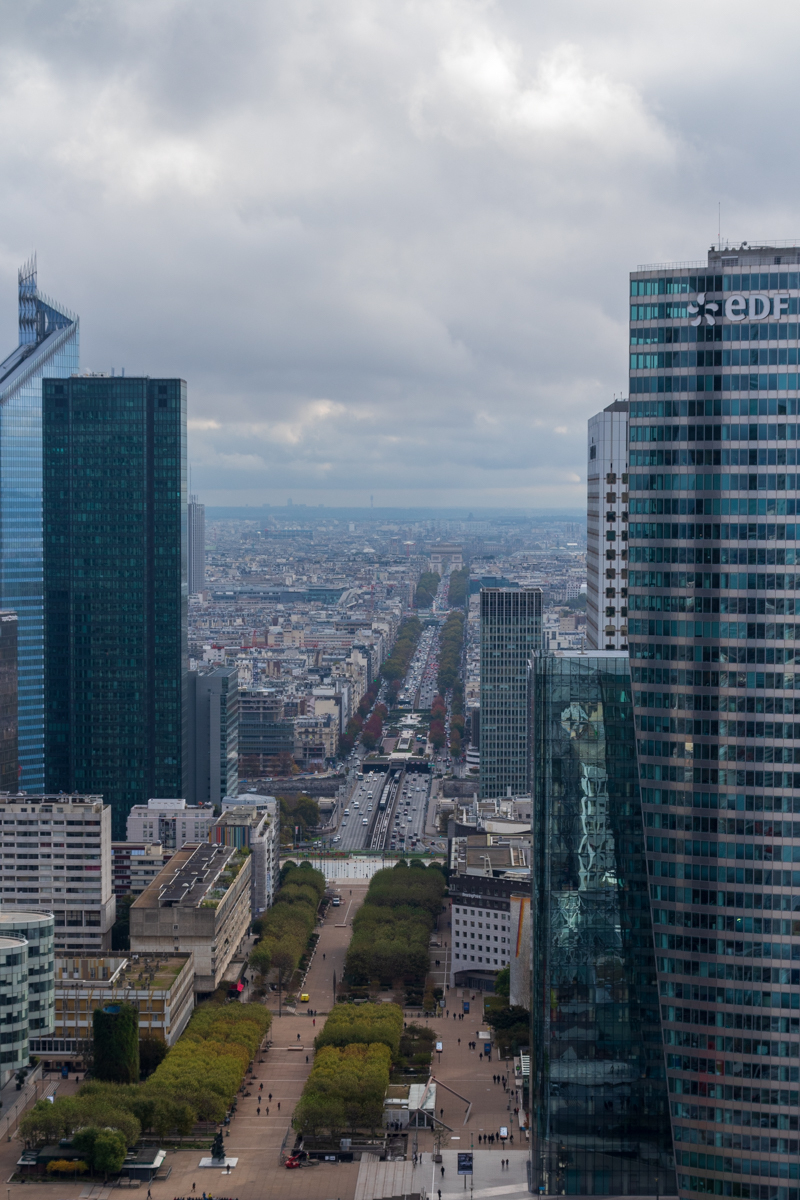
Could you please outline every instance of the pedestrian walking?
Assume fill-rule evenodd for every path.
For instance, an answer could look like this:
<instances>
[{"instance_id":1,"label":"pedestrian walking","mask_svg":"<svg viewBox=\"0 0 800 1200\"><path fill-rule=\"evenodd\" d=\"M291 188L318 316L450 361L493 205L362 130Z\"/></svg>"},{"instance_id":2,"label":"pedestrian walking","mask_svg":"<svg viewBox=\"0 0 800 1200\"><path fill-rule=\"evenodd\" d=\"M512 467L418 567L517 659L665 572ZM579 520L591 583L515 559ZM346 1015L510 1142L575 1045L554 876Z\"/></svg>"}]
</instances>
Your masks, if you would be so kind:
<instances>
[{"instance_id":1,"label":"pedestrian walking","mask_svg":"<svg viewBox=\"0 0 800 1200\"><path fill-rule=\"evenodd\" d=\"M257 1115L261 1116L260 1115L261 1109L259 1104L257 1108Z\"/></svg>"},{"instance_id":2,"label":"pedestrian walking","mask_svg":"<svg viewBox=\"0 0 800 1200\"><path fill-rule=\"evenodd\" d=\"M277 1107L279 1112L280 1112L281 1106L280 1100L279 1102L278 1100Z\"/></svg>"},{"instance_id":3,"label":"pedestrian walking","mask_svg":"<svg viewBox=\"0 0 800 1200\"><path fill-rule=\"evenodd\" d=\"M267 1106L265 1111L267 1116L269 1116L269 1107Z\"/></svg>"},{"instance_id":4,"label":"pedestrian walking","mask_svg":"<svg viewBox=\"0 0 800 1200\"><path fill-rule=\"evenodd\" d=\"M269 1093L268 1095L268 1099L271 1103L273 1096L272 1098L272 1093Z\"/></svg>"},{"instance_id":5,"label":"pedestrian walking","mask_svg":"<svg viewBox=\"0 0 800 1200\"><path fill-rule=\"evenodd\" d=\"M442 1165L441 1170L441 1176L444 1177L445 1173L445 1169L444 1165Z\"/></svg>"}]
</instances>

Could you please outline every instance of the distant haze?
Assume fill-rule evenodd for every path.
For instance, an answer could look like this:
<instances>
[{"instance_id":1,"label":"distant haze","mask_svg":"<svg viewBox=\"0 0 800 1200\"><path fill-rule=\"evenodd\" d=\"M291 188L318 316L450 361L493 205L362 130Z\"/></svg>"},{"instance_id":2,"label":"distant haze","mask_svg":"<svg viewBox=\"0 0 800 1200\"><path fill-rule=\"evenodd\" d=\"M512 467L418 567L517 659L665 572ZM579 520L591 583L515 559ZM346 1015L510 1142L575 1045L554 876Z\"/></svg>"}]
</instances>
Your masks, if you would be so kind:
<instances>
[{"instance_id":1,"label":"distant haze","mask_svg":"<svg viewBox=\"0 0 800 1200\"><path fill-rule=\"evenodd\" d=\"M224 5L208 0L39 0L3 6L0 51L0 354L16 343L16 268L35 248L41 288L80 314L83 367L186 377L190 387L192 489L212 505L308 504L397 506L582 508L585 499L585 419L627 389L627 272L639 263L703 259L716 234L720 200L723 236L753 241L797 235L799 165L790 134L797 87L798 5L719 4L488 0L266 0Z\"/></svg>"}]
</instances>

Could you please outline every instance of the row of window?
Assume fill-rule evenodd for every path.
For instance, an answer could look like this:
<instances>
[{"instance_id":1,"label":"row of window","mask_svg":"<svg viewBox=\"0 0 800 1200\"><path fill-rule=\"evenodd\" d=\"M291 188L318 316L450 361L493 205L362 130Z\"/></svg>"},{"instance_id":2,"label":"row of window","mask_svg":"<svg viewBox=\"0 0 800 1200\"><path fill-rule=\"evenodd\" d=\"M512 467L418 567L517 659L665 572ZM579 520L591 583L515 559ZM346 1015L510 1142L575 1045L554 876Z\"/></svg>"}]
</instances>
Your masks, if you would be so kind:
<instances>
[{"instance_id":1,"label":"row of window","mask_svg":"<svg viewBox=\"0 0 800 1200\"><path fill-rule=\"evenodd\" d=\"M769 934L788 936L796 936L798 924L796 920L733 916L713 913L709 914L670 909L652 909L652 923L679 927L708 929L723 932ZM762 1017L744 1017L740 1014L735 1017L737 1027L782 1031L788 1031L789 1025L779 1024L788 1018L770 1017ZM793 1018L792 1030L800 1028L800 1018ZM791 1006L800 1009L800 993ZM725 1024L720 1013L719 1025ZM730 1014L732 1022L735 1014Z\"/></svg>"},{"instance_id":2,"label":"row of window","mask_svg":"<svg viewBox=\"0 0 800 1200\"><path fill-rule=\"evenodd\" d=\"M687 295L700 292L783 291L800 288L800 274L796 271L772 271L729 274L696 274L685 276L665 276L630 280L630 296Z\"/></svg>"},{"instance_id":3,"label":"row of window","mask_svg":"<svg viewBox=\"0 0 800 1200\"><path fill-rule=\"evenodd\" d=\"M759 1038L747 1038L715 1034L702 1034L690 1031L668 1029L663 1032L664 1044L679 1047L735 1053L751 1054L759 1057L800 1058L800 1043Z\"/></svg>"},{"instance_id":4,"label":"row of window","mask_svg":"<svg viewBox=\"0 0 800 1200\"><path fill-rule=\"evenodd\" d=\"M732 324L695 327L691 325L674 326L630 326L630 345L671 345L687 343L773 341L795 341L799 335L800 325L796 322L761 322L757 324Z\"/></svg>"},{"instance_id":5,"label":"row of window","mask_svg":"<svg viewBox=\"0 0 800 1200\"><path fill-rule=\"evenodd\" d=\"M735 1110L712 1106L673 1102L671 1108L673 1116L692 1120L754 1128L794 1130L798 1129L798 1116L766 1112L736 1109ZM683 1140L688 1140L684 1135Z\"/></svg>"},{"instance_id":6,"label":"row of window","mask_svg":"<svg viewBox=\"0 0 800 1200\"><path fill-rule=\"evenodd\" d=\"M721 366L725 367L764 366L797 366L799 361L797 347L785 348L759 349L656 352L650 353L630 353L629 364L631 370L673 369ZM731 390L741 390L735 387Z\"/></svg>"},{"instance_id":7,"label":"row of window","mask_svg":"<svg viewBox=\"0 0 800 1200\"><path fill-rule=\"evenodd\" d=\"M726 962L713 962L657 957L657 970L663 975L684 975L695 977L755 983L783 984L789 986L800 986L800 970L790 967L767 967ZM789 1075L774 1078L789 1080Z\"/></svg>"},{"instance_id":8,"label":"row of window","mask_svg":"<svg viewBox=\"0 0 800 1200\"><path fill-rule=\"evenodd\" d=\"M797 1153L798 1141L794 1139L764 1136L755 1136L737 1133L719 1132L689 1127L676 1126L674 1130L674 1140L714 1147L738 1150L769 1152L774 1153ZM683 1165L699 1165L690 1162Z\"/></svg>"},{"instance_id":9,"label":"row of window","mask_svg":"<svg viewBox=\"0 0 800 1200\"><path fill-rule=\"evenodd\" d=\"M701 499L689 497L665 500L633 498L629 500L628 514L671 515L780 515L796 515L796 500L772 499L763 498L760 510L757 498L726 497ZM651 474L631 476L631 491L713 490L724 491L797 491L798 477L793 473L763 473L749 472L745 474L720 474L709 477L719 485L710 489L705 487L706 475ZM606 513L606 522L616 522L616 511Z\"/></svg>"},{"instance_id":10,"label":"row of window","mask_svg":"<svg viewBox=\"0 0 800 1200\"><path fill-rule=\"evenodd\" d=\"M667 539L682 540L706 539L711 540L755 541L796 540L797 527L793 524L788 525L767 523L729 524L673 523L633 523L629 524L630 538L663 540ZM635 550L645 550L649 548L633 547L628 550L629 561L646 562L660 561L652 557L633 558ZM612 551L605 556L612 559L616 556Z\"/></svg>"},{"instance_id":11,"label":"row of window","mask_svg":"<svg viewBox=\"0 0 800 1200\"><path fill-rule=\"evenodd\" d=\"M743 424L725 425L720 424L674 425L660 424L656 426L638 425L632 424L629 428L629 444L657 442L702 441L795 441L798 435L797 424L747 422Z\"/></svg>"},{"instance_id":12,"label":"row of window","mask_svg":"<svg viewBox=\"0 0 800 1200\"><path fill-rule=\"evenodd\" d=\"M683 596L681 605L671 611L717 612L733 614L800 615L800 603L791 598L767 597L712 597L710 609L706 603L707 597ZM707 589L719 586L719 578L716 572L704 571L645 571L630 569L628 573L629 588L684 588ZM736 548L713 547L713 564L727 563L727 556L737 554ZM794 590L794 582L798 577L777 572L773 586ZM740 562L745 566L748 562L748 549L742 548ZM649 606L657 608L662 606L657 603ZM769 587L770 575L767 580Z\"/></svg>"},{"instance_id":13,"label":"row of window","mask_svg":"<svg viewBox=\"0 0 800 1200\"><path fill-rule=\"evenodd\" d=\"M793 723L713 720L671 717L645 713L641 713L636 715L636 729L640 732L648 732L680 734L691 736L733 737L787 740L800 739L800 728ZM800 763L800 747L798 747L798 756L796 761ZM800 837L800 827L796 835Z\"/></svg>"},{"instance_id":14,"label":"row of window","mask_svg":"<svg viewBox=\"0 0 800 1200\"><path fill-rule=\"evenodd\" d=\"M800 698L782 697L743 697L673 692L634 692L634 703L637 708L650 708L670 710L757 713L761 714L800 715ZM682 793L668 798L642 796L643 802L648 803L692 806L692 793ZM703 807L717 808L717 796L712 793L703 803ZM800 812L800 797L795 810ZM760 803L753 811L761 811ZM763 733L745 736L763 736ZM787 807L780 811L792 811ZM724 802L726 797L719 797ZM726 803L719 805L724 808Z\"/></svg>"},{"instance_id":15,"label":"row of window","mask_svg":"<svg viewBox=\"0 0 800 1200\"><path fill-rule=\"evenodd\" d=\"M741 547L691 547L666 546L657 548L645 547L629 547L629 562L655 562L668 564L741 565L765 565L792 566L800 562L800 553L793 548ZM668 582L662 584L658 581L672 574L652 571L641 572L628 570L628 579L642 578L640 586L671 586ZM697 572L694 577L695 585L701 586L705 576L700 577ZM742 612L746 610L729 608L721 611ZM747 611L766 611L761 608ZM657 557L652 557L655 550Z\"/></svg>"},{"instance_id":16,"label":"row of window","mask_svg":"<svg viewBox=\"0 0 800 1200\"><path fill-rule=\"evenodd\" d=\"M631 401L629 411L631 419L650 418L666 418L737 415L762 416L780 416L797 415L797 400L788 398L766 397L757 397L740 398L733 400L717 397L692 400L665 400Z\"/></svg>"},{"instance_id":17,"label":"row of window","mask_svg":"<svg viewBox=\"0 0 800 1200\"><path fill-rule=\"evenodd\" d=\"M631 376L629 383L630 394L697 392L746 391L796 391L798 384L798 374L794 373L773 373L721 374L658 376Z\"/></svg>"}]
</instances>

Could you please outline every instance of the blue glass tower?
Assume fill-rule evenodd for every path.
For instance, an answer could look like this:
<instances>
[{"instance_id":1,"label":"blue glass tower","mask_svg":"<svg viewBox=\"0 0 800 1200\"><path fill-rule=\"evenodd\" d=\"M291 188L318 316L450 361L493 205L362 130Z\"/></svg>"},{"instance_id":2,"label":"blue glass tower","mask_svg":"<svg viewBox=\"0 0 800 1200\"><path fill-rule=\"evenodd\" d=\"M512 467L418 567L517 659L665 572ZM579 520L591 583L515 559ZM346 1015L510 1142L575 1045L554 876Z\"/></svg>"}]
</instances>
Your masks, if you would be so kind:
<instances>
[{"instance_id":1,"label":"blue glass tower","mask_svg":"<svg viewBox=\"0 0 800 1200\"><path fill-rule=\"evenodd\" d=\"M79 318L38 292L35 256L19 270L19 345L0 365L0 608L16 610L18 621L18 695L20 788L34 792L44 789L43 588L42 579L42 414L41 401L43 376L65 378L79 370Z\"/></svg>"}]
</instances>

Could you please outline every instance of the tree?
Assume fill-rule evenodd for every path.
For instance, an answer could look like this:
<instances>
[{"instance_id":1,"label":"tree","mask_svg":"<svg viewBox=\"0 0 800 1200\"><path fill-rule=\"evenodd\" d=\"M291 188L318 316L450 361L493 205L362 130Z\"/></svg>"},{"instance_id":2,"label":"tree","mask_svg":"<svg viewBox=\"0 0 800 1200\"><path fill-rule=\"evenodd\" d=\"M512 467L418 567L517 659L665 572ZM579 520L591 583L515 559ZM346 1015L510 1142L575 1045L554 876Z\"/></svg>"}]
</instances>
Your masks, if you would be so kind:
<instances>
[{"instance_id":1,"label":"tree","mask_svg":"<svg viewBox=\"0 0 800 1200\"><path fill-rule=\"evenodd\" d=\"M166 1042L156 1037L148 1035L140 1038L139 1045L140 1078L145 1079L153 1073L166 1056L168 1049Z\"/></svg>"},{"instance_id":2,"label":"tree","mask_svg":"<svg viewBox=\"0 0 800 1200\"><path fill-rule=\"evenodd\" d=\"M494 986L494 990L496 995L505 997L507 1001L510 994L510 967L504 967L499 971L495 977Z\"/></svg>"},{"instance_id":3,"label":"tree","mask_svg":"<svg viewBox=\"0 0 800 1200\"><path fill-rule=\"evenodd\" d=\"M130 949L130 908L136 898L130 894L117 899L115 923L112 927L112 950L117 951Z\"/></svg>"},{"instance_id":4,"label":"tree","mask_svg":"<svg viewBox=\"0 0 800 1200\"><path fill-rule=\"evenodd\" d=\"M265 986L267 977L272 965L272 954L270 948L267 944L261 942L256 944L251 952L249 960L251 968L259 974L261 981L261 988Z\"/></svg>"},{"instance_id":5,"label":"tree","mask_svg":"<svg viewBox=\"0 0 800 1200\"><path fill-rule=\"evenodd\" d=\"M94 1169L103 1172L105 1180L109 1174L115 1174L119 1172L125 1160L127 1149L124 1137L116 1130L104 1129L99 1132L94 1144Z\"/></svg>"}]
</instances>

